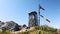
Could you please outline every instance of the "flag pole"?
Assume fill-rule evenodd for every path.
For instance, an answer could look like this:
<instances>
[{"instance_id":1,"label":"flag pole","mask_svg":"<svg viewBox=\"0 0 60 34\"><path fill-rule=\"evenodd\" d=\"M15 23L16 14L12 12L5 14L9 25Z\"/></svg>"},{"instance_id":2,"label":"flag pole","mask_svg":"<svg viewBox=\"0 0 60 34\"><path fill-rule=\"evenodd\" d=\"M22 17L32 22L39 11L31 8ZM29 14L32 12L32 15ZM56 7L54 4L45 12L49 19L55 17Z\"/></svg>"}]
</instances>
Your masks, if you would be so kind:
<instances>
[{"instance_id":1,"label":"flag pole","mask_svg":"<svg viewBox=\"0 0 60 34\"><path fill-rule=\"evenodd\" d=\"M40 27L40 0L38 0L38 24Z\"/></svg>"}]
</instances>

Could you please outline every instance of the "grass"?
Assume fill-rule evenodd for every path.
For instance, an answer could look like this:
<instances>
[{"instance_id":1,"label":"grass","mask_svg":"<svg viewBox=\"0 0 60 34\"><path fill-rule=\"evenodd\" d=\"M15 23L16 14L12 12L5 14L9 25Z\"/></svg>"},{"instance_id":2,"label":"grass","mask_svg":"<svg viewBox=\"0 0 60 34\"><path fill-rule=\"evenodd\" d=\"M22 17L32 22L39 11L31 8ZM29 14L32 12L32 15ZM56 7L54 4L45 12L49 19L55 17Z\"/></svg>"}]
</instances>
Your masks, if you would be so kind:
<instances>
[{"instance_id":1,"label":"grass","mask_svg":"<svg viewBox=\"0 0 60 34\"><path fill-rule=\"evenodd\" d=\"M52 28L48 26L44 25L45 26L35 26L33 30L25 31L26 32L21 32L13 33L8 30L4 30L2 33L3 34L57 34L56 29L54 28ZM1 33L0 33L0 34L1 34Z\"/></svg>"}]
</instances>

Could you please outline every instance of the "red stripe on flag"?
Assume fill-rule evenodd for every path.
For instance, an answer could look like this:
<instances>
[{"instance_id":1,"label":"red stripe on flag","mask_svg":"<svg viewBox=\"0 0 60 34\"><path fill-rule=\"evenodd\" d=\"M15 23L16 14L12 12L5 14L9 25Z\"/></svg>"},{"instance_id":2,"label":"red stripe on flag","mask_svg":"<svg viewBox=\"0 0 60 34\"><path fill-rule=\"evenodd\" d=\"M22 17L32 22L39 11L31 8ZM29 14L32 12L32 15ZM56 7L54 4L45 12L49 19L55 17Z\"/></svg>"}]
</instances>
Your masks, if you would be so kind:
<instances>
[{"instance_id":1,"label":"red stripe on flag","mask_svg":"<svg viewBox=\"0 0 60 34\"><path fill-rule=\"evenodd\" d=\"M50 20L46 19L46 22L47 20L50 24Z\"/></svg>"}]
</instances>

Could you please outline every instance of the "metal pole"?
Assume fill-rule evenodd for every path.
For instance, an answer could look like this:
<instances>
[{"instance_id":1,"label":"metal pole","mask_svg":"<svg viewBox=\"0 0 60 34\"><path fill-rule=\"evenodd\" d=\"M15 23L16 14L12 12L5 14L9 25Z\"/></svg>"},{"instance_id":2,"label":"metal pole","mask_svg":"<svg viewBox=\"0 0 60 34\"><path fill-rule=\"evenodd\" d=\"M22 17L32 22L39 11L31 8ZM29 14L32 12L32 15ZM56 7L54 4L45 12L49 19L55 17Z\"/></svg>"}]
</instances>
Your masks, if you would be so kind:
<instances>
[{"instance_id":1,"label":"metal pole","mask_svg":"<svg viewBox=\"0 0 60 34\"><path fill-rule=\"evenodd\" d=\"M40 0L38 0L38 23L40 27Z\"/></svg>"}]
</instances>

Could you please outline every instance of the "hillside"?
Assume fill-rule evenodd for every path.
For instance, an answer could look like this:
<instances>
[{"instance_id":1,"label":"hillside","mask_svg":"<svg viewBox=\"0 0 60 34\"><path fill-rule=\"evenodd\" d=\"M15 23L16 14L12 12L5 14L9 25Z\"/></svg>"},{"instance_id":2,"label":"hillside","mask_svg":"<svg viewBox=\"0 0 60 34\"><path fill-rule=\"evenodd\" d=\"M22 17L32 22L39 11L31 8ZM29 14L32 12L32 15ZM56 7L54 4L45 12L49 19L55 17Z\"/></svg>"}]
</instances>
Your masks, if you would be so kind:
<instances>
[{"instance_id":1,"label":"hillside","mask_svg":"<svg viewBox=\"0 0 60 34\"><path fill-rule=\"evenodd\" d=\"M48 25L44 25L42 26L36 26L31 30L23 32L20 33L20 32L16 34L58 34L57 31L57 29L47 26Z\"/></svg>"},{"instance_id":2,"label":"hillside","mask_svg":"<svg viewBox=\"0 0 60 34\"><path fill-rule=\"evenodd\" d=\"M48 25L44 25L42 26L36 26L32 28L34 29L28 30L28 29L24 32L17 31L19 32L16 31L16 33L14 31L14 33L8 30L4 30L2 33L12 34L58 34L57 31L58 30L52 27L46 26Z\"/></svg>"}]
</instances>

